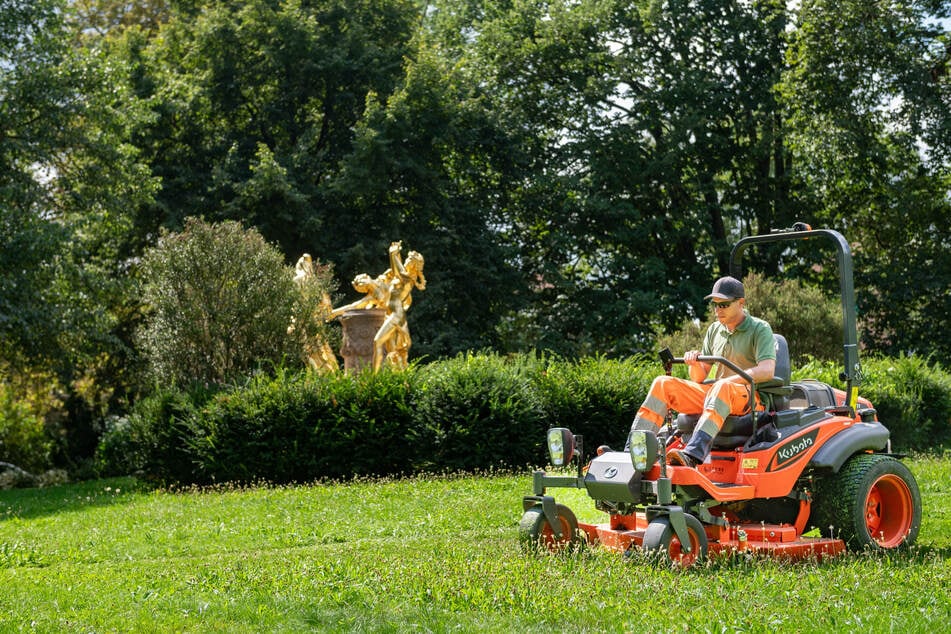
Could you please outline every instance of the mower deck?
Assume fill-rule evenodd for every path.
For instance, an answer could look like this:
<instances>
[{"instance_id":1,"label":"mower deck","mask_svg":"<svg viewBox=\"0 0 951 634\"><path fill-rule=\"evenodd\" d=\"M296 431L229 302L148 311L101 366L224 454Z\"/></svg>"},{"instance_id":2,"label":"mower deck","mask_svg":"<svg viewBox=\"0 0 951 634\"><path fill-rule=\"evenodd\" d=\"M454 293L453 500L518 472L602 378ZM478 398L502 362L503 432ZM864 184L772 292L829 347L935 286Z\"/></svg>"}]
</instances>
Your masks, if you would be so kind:
<instances>
[{"instance_id":1,"label":"mower deck","mask_svg":"<svg viewBox=\"0 0 951 634\"><path fill-rule=\"evenodd\" d=\"M819 558L834 557L846 551L845 541L839 539L798 536L795 527L787 524L757 524L735 524L725 529L707 525L708 550L712 553L728 553L741 551L789 560L800 560L814 557ZM635 515L614 515L610 523L595 524L579 523L578 527L585 534L588 543L600 545L610 550L623 553L632 547L641 548L648 522L644 514L639 513ZM744 531L746 540L739 539Z\"/></svg>"}]
</instances>

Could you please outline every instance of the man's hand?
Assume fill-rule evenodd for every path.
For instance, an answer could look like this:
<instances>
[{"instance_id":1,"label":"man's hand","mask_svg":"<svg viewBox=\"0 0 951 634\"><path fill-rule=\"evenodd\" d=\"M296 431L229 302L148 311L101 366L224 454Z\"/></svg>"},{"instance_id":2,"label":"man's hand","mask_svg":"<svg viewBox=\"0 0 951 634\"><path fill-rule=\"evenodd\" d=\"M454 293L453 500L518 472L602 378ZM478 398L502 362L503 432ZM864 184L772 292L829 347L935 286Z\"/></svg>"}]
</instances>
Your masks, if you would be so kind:
<instances>
[{"instance_id":1,"label":"man's hand","mask_svg":"<svg viewBox=\"0 0 951 634\"><path fill-rule=\"evenodd\" d=\"M691 350L684 353L683 357L685 365L692 366L698 363L698 358L700 355L700 351L695 350Z\"/></svg>"},{"instance_id":2,"label":"man's hand","mask_svg":"<svg viewBox=\"0 0 951 634\"><path fill-rule=\"evenodd\" d=\"M696 350L691 350L684 353L683 358L684 362L688 367L689 376L694 382L701 383L707 378L712 364L702 362L697 359L701 356L701 352Z\"/></svg>"}]
</instances>

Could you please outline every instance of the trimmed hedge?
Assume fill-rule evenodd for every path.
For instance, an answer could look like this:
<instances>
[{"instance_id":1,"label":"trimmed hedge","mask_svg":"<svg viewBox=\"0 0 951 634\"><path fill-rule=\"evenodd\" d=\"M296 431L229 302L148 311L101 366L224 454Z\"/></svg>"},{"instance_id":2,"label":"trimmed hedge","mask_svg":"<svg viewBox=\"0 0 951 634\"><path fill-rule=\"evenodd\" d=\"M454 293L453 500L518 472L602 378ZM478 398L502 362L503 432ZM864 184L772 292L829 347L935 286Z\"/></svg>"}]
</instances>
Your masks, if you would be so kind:
<instances>
[{"instance_id":1,"label":"trimmed hedge","mask_svg":"<svg viewBox=\"0 0 951 634\"><path fill-rule=\"evenodd\" d=\"M545 407L532 381L543 366L538 360L524 356L507 360L500 356L465 354L450 360L421 367L417 371L417 388L412 397L414 422L410 428L417 455L415 461L418 470L477 470L495 467L512 467L539 463L546 424Z\"/></svg>"},{"instance_id":2,"label":"trimmed hedge","mask_svg":"<svg viewBox=\"0 0 951 634\"><path fill-rule=\"evenodd\" d=\"M204 406L194 425L197 436L191 444L203 481L250 481L261 479L277 482L305 481L320 477L336 478L368 474L398 474L409 470L414 453L409 450L406 431L413 425L408 400L414 375L389 372L360 374L352 377L340 374L324 377L303 373L280 372L276 378L257 377L245 388L217 395Z\"/></svg>"},{"instance_id":3,"label":"trimmed hedge","mask_svg":"<svg viewBox=\"0 0 951 634\"><path fill-rule=\"evenodd\" d=\"M661 365L652 359L610 360L596 357L573 361L524 355L507 358L492 354L468 354L400 372L321 375L280 371L273 377L259 375L243 386L216 393L161 391L138 403L129 417L113 421L99 449L104 474L135 473L169 483L250 482L264 480L279 483L369 476L403 475L425 471L473 471L494 468L522 468L545 463L544 430L561 425L584 435L587 452L604 443L621 448L635 413ZM862 395L870 399L891 431L894 450L931 449L951 441L951 375L916 358L865 360ZM834 363L814 361L794 370L794 379L816 378L837 386L839 369Z\"/></svg>"},{"instance_id":4,"label":"trimmed hedge","mask_svg":"<svg viewBox=\"0 0 951 634\"><path fill-rule=\"evenodd\" d=\"M200 480L194 453L190 444L197 435L193 424L201 419L199 408L211 395L205 391L181 391L173 389L159 389L149 397L139 401L129 416L108 418L98 447L96 457L101 476L114 476L136 474L166 482L192 483Z\"/></svg>"}]
</instances>

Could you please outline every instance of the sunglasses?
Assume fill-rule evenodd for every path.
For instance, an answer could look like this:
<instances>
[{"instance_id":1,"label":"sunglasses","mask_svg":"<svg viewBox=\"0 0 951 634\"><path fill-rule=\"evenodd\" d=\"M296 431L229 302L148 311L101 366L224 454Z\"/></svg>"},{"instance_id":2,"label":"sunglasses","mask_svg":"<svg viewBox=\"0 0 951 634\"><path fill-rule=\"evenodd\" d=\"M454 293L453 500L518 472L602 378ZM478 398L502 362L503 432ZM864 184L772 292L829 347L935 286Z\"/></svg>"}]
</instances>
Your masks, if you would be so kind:
<instances>
[{"instance_id":1,"label":"sunglasses","mask_svg":"<svg viewBox=\"0 0 951 634\"><path fill-rule=\"evenodd\" d=\"M714 309L725 309L730 307L737 300L730 300L732 301L720 302L710 302Z\"/></svg>"}]
</instances>

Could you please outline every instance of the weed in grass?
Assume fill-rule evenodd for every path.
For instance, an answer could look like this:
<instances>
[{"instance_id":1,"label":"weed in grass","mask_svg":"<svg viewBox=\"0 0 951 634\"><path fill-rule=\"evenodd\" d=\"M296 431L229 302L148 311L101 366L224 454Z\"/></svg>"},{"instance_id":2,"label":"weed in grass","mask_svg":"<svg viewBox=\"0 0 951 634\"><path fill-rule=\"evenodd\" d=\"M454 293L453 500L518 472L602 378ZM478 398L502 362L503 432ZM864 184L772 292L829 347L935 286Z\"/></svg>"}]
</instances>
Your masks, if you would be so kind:
<instances>
[{"instance_id":1,"label":"weed in grass","mask_svg":"<svg viewBox=\"0 0 951 634\"><path fill-rule=\"evenodd\" d=\"M22 542L16 541L11 542L0 542L0 568L39 567L45 565L43 557L31 546Z\"/></svg>"}]
</instances>

